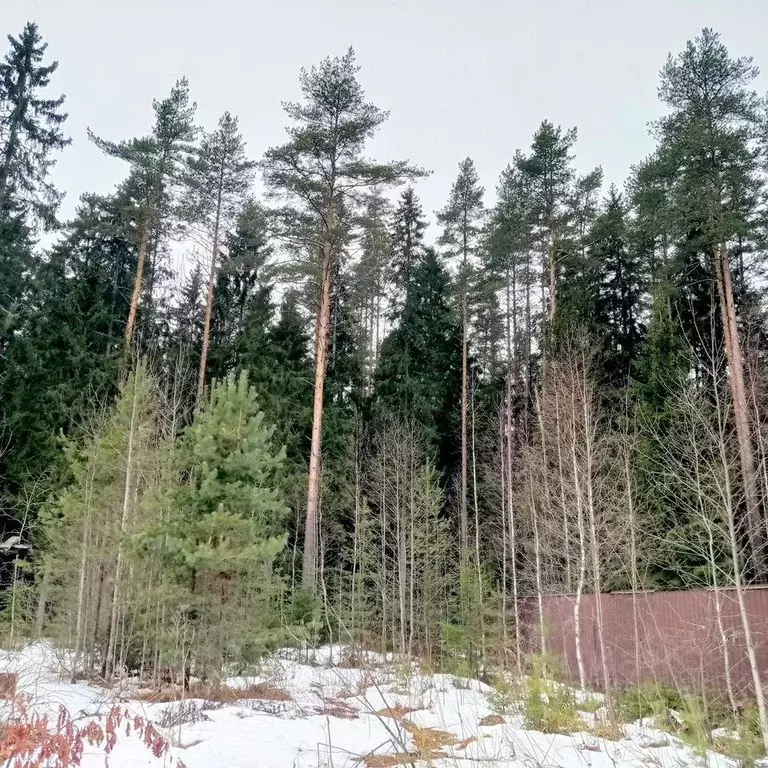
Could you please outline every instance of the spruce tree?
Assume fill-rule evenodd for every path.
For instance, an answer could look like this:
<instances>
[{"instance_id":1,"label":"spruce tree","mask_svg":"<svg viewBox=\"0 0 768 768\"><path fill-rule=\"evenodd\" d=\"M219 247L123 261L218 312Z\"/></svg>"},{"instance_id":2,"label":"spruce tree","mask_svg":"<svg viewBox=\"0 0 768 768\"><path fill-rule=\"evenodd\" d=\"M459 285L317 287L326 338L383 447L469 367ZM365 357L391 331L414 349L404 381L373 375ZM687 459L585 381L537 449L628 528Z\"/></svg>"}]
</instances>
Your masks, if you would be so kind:
<instances>
[{"instance_id":1,"label":"spruce tree","mask_svg":"<svg viewBox=\"0 0 768 768\"><path fill-rule=\"evenodd\" d=\"M0 208L0 362L6 356L8 347L14 337L14 331L22 320L24 307L28 306L28 292L31 274L35 263L31 233L22 216L7 209Z\"/></svg>"},{"instance_id":2,"label":"spruce tree","mask_svg":"<svg viewBox=\"0 0 768 768\"><path fill-rule=\"evenodd\" d=\"M0 210L6 211L15 206L17 210L28 214L48 225L52 225L61 196L47 178L54 161L51 154L70 143L61 129L68 115L60 110L65 100L63 95L55 99L45 98L40 93L50 86L51 78L57 69L59 62L43 63L48 44L43 41L36 24L29 22L17 38L9 34L10 51L0 63Z\"/></svg>"},{"instance_id":3,"label":"spruce tree","mask_svg":"<svg viewBox=\"0 0 768 768\"><path fill-rule=\"evenodd\" d=\"M420 202L412 186L401 193L393 218L391 239L392 243L392 277L395 306L400 308L407 303L412 273L420 260L426 222Z\"/></svg>"},{"instance_id":4,"label":"spruce tree","mask_svg":"<svg viewBox=\"0 0 768 768\"><path fill-rule=\"evenodd\" d=\"M660 283L653 290L650 311L648 333L639 350L637 364L632 373L640 445L633 470L637 484L637 500L652 527L647 532L664 545L654 549L656 556L648 565L647 578L664 586L679 585L680 555L679 547L670 551L668 544L677 532L684 530L687 522L685 507L681 502L679 485L666 469L665 448L679 418L678 404L690 370L690 351L671 313L672 298L669 284Z\"/></svg>"},{"instance_id":5,"label":"spruce tree","mask_svg":"<svg viewBox=\"0 0 768 768\"><path fill-rule=\"evenodd\" d=\"M628 383L632 367L637 357L643 334L640 318L642 314L641 296L643 292L644 282L640 265L630 246L625 206L621 194L612 185L604 204L604 210L596 219L589 233L590 242L589 256L600 279L595 304L595 320L597 331L603 342L604 352L603 368L606 375L604 385L615 388L624 388Z\"/></svg>"},{"instance_id":6,"label":"spruce tree","mask_svg":"<svg viewBox=\"0 0 768 768\"><path fill-rule=\"evenodd\" d=\"M358 343L364 355L364 386L366 393L370 392L381 340L384 333L388 310L386 290L391 268L392 253L387 224L391 214L391 205L379 190L374 190L367 196L358 224L361 253L350 271L350 302L360 336Z\"/></svg>"},{"instance_id":7,"label":"spruce tree","mask_svg":"<svg viewBox=\"0 0 768 768\"><path fill-rule=\"evenodd\" d=\"M418 425L442 468L453 468L458 450L457 438L459 431L455 416L460 401L461 381L461 331L450 304L450 278L433 248L426 248L412 272L407 302L398 316L394 328L384 341L377 370L374 394L374 411L379 425L385 424L390 417Z\"/></svg>"},{"instance_id":8,"label":"spruce tree","mask_svg":"<svg viewBox=\"0 0 768 768\"><path fill-rule=\"evenodd\" d=\"M268 237L268 223L265 208L251 200L238 215L234 231L227 235L226 248L221 251L217 273L211 332L211 347L208 366L210 377L221 379L233 372L248 367L255 374L249 362L253 354L260 355L257 346L260 328L264 330L271 319L271 302L272 278L269 262L273 249Z\"/></svg>"},{"instance_id":9,"label":"spruce tree","mask_svg":"<svg viewBox=\"0 0 768 768\"><path fill-rule=\"evenodd\" d=\"M16 321L16 332L8 346L0 375L0 390L4 419L11 436L8 453L3 458L8 486L17 489L26 477L38 477L55 464L58 455L57 436L62 430L74 435L85 421L93 403L109 398L114 393L117 354L129 310L127 297L137 254L130 244L130 230L122 215L122 202L119 196L104 197L90 195L84 197L74 219L65 229L63 238L39 264L27 291L25 310Z\"/></svg>"}]
</instances>

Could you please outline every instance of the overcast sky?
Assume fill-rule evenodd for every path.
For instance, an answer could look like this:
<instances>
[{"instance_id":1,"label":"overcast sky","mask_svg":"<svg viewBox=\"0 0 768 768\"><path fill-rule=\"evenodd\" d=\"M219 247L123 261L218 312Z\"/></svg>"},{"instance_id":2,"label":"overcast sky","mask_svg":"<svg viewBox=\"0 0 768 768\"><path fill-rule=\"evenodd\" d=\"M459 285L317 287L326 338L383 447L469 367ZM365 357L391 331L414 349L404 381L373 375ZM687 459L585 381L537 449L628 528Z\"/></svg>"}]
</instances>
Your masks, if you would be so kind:
<instances>
[{"instance_id":1,"label":"overcast sky","mask_svg":"<svg viewBox=\"0 0 768 768\"><path fill-rule=\"evenodd\" d=\"M499 173L518 148L528 149L533 131L544 118L565 126L578 126L577 165L582 172L602 164L607 183L623 184L631 165L642 159L652 147L646 124L660 113L657 97L658 73L669 51L677 52L704 26L714 26L734 54L749 54L768 70L768 0L417 0L1 0L0 33L18 33L27 19L37 21L52 56L60 61L54 87L67 95L67 130L74 143L61 154L53 179L68 194L61 215L69 216L83 191L108 192L127 170L119 161L104 157L86 138L87 126L105 138L116 139L147 133L152 122L151 99L165 97L176 78L186 74L198 106L198 122L210 129L225 109L237 114L251 154L258 159L266 147L283 141L286 121L279 102L298 98L298 69L355 47L368 99L392 113L370 150L378 158L408 158L434 172L417 187L430 220L444 203L460 159L473 157L490 203ZM759 88L767 88L768 78L760 76Z\"/></svg>"}]
</instances>

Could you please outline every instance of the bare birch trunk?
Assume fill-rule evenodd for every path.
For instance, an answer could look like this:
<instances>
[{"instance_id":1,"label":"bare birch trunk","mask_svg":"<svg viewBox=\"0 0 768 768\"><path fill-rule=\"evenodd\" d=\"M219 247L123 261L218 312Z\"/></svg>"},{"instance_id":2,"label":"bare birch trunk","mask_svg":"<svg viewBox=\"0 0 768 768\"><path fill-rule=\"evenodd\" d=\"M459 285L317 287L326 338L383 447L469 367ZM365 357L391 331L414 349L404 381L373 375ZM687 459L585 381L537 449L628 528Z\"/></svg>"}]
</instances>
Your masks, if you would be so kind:
<instances>
[{"instance_id":1,"label":"bare birch trunk","mask_svg":"<svg viewBox=\"0 0 768 768\"><path fill-rule=\"evenodd\" d=\"M138 393L135 379L134 377L133 395L129 428L125 475L125 484L121 512L120 529L111 605L109 633L109 637L105 662L105 676L110 677L114 671L114 659L116 650L119 613L119 604L124 552L124 544L123 540L126 530L130 505L133 498L133 461L136 426Z\"/></svg>"},{"instance_id":2,"label":"bare birch trunk","mask_svg":"<svg viewBox=\"0 0 768 768\"><path fill-rule=\"evenodd\" d=\"M512 270L507 269L506 293L507 324L507 380L505 418L506 424L506 501L509 530L509 551L515 626L515 646L516 664L519 672L521 671L522 657L520 626L518 611L518 587L516 549L517 545L514 503L513 479L513 424L512 403L513 365L515 382L519 384L520 374L517 343L516 271L513 265ZM513 345L514 347L514 364L513 361Z\"/></svg>"},{"instance_id":3,"label":"bare birch trunk","mask_svg":"<svg viewBox=\"0 0 768 768\"><path fill-rule=\"evenodd\" d=\"M557 275L554 248L554 243L549 243L547 253L550 302L549 305L549 320L551 325L556 315L557 307Z\"/></svg>"}]
</instances>

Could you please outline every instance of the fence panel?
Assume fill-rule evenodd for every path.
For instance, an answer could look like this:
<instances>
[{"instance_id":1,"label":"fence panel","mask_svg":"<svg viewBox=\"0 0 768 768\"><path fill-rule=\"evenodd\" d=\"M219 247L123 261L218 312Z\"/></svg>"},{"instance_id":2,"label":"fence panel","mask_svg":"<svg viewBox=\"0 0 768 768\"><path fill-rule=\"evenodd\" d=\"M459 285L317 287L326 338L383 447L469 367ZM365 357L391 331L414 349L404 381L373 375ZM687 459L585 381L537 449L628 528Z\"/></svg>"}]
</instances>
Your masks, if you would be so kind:
<instances>
[{"instance_id":1,"label":"fence panel","mask_svg":"<svg viewBox=\"0 0 768 768\"><path fill-rule=\"evenodd\" d=\"M726 689L726 658L736 696L748 695L754 690L735 590L702 590L606 594L601 595L607 669L613 684L618 686L651 681L659 681L685 687ZM561 657L567 676L578 681L574 608L576 597L569 595L546 595L542 602L547 649ZM603 675L598 638L596 595L582 596L579 621L583 661L586 681L590 686L602 687ZM768 675L768 587L752 587L743 592L760 669ZM524 630L525 648L529 651L541 651L539 606L535 597L522 600L518 611Z\"/></svg>"}]
</instances>

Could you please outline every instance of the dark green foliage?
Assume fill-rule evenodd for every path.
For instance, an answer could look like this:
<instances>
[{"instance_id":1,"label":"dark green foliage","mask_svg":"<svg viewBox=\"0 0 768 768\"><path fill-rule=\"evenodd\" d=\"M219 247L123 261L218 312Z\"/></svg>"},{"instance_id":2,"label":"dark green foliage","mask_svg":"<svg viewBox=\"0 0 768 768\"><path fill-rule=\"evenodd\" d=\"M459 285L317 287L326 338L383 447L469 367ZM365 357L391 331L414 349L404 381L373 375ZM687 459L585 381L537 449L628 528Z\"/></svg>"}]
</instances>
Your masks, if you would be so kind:
<instances>
[{"instance_id":1,"label":"dark green foliage","mask_svg":"<svg viewBox=\"0 0 768 768\"><path fill-rule=\"evenodd\" d=\"M0 380L5 424L12 437L4 472L9 487L17 489L26 477L35 477L47 471L58 460L57 435L80 426L93 406L111 395L116 384L116 362L128 309L127 297L136 254L127 241L128 226L122 216L122 200L118 197L87 196L83 200L76 217L67 228L65 237L39 265L25 302L25 310L6 355Z\"/></svg>"},{"instance_id":2,"label":"dark green foliage","mask_svg":"<svg viewBox=\"0 0 768 768\"><path fill-rule=\"evenodd\" d=\"M228 235L226 252L220 259L215 287L208 372L208 379L225 377L232 371L246 367L250 369L257 384L259 379L252 362L254 355L263 357L263 338L272 317L271 300L271 286L268 261L274 250L268 241L266 216L263 207L251 201L240 211L234 231Z\"/></svg>"},{"instance_id":3,"label":"dark green foliage","mask_svg":"<svg viewBox=\"0 0 768 768\"><path fill-rule=\"evenodd\" d=\"M29 22L18 37L8 35L10 50L0 65L0 210L17 209L48 225L55 223L55 212L61 197L46 177L55 161L51 154L70 143L61 130L68 115L61 110L65 97L43 98L41 94L49 85L59 62L43 63L48 44L43 41L36 24Z\"/></svg>"},{"instance_id":4,"label":"dark green foliage","mask_svg":"<svg viewBox=\"0 0 768 768\"><path fill-rule=\"evenodd\" d=\"M638 501L654 527L646 531L648 535L667 543L670 532L683 528L687 515L681 502L680 489L675 478L667 472L668 462L665 446L679 417L678 400L690 368L690 355L672 315L671 300L667 284L659 284L653 293L648 334L642 346L633 374L636 399L636 413L640 443L633 469L637 487ZM677 580L674 558L666 546L655 546L655 558L650 569L649 577L667 585Z\"/></svg>"},{"instance_id":5,"label":"dark green foliage","mask_svg":"<svg viewBox=\"0 0 768 768\"><path fill-rule=\"evenodd\" d=\"M279 591L274 569L276 558L285 545L286 508L279 486L285 452L273 442L274 427L268 426L246 374L217 384L182 440L179 455L181 477L191 479L173 490L169 521L163 524L167 565L178 582L186 588L191 602L189 619L195 628L196 662L209 674L220 673L227 661L250 662L269 647L270 634L277 622L275 599Z\"/></svg>"},{"instance_id":6,"label":"dark green foliage","mask_svg":"<svg viewBox=\"0 0 768 768\"><path fill-rule=\"evenodd\" d=\"M440 467L450 464L455 447L456 419L461 377L461 331L455 315L449 306L449 278L434 249L425 249L419 264L414 269L407 302L392 331L384 341L376 374L374 412L380 415L395 414L402 418L409 418L422 427L431 445L440 451Z\"/></svg>"},{"instance_id":7,"label":"dark green foliage","mask_svg":"<svg viewBox=\"0 0 768 768\"><path fill-rule=\"evenodd\" d=\"M6 208L0 208L0 360L4 356L8 345L12 338L14 330L21 322L34 266L33 245L28 228L20 215Z\"/></svg>"},{"instance_id":8,"label":"dark green foliage","mask_svg":"<svg viewBox=\"0 0 768 768\"><path fill-rule=\"evenodd\" d=\"M412 273L420 258L426 225L421 205L413 187L408 187L400 196L394 215L391 239L392 257L392 279L396 304L402 305L406 302L411 280Z\"/></svg>"},{"instance_id":9,"label":"dark green foliage","mask_svg":"<svg viewBox=\"0 0 768 768\"><path fill-rule=\"evenodd\" d=\"M603 344L603 358L602 365L605 372L605 385L614 388L622 388L627 385L643 339L643 329L641 321L644 282L639 261L632 251L626 218L627 214L622 197L615 187L611 187L602 212L592 225L589 235L590 244L589 253L593 272L597 277L597 293L594 299L594 321Z\"/></svg>"}]
</instances>

